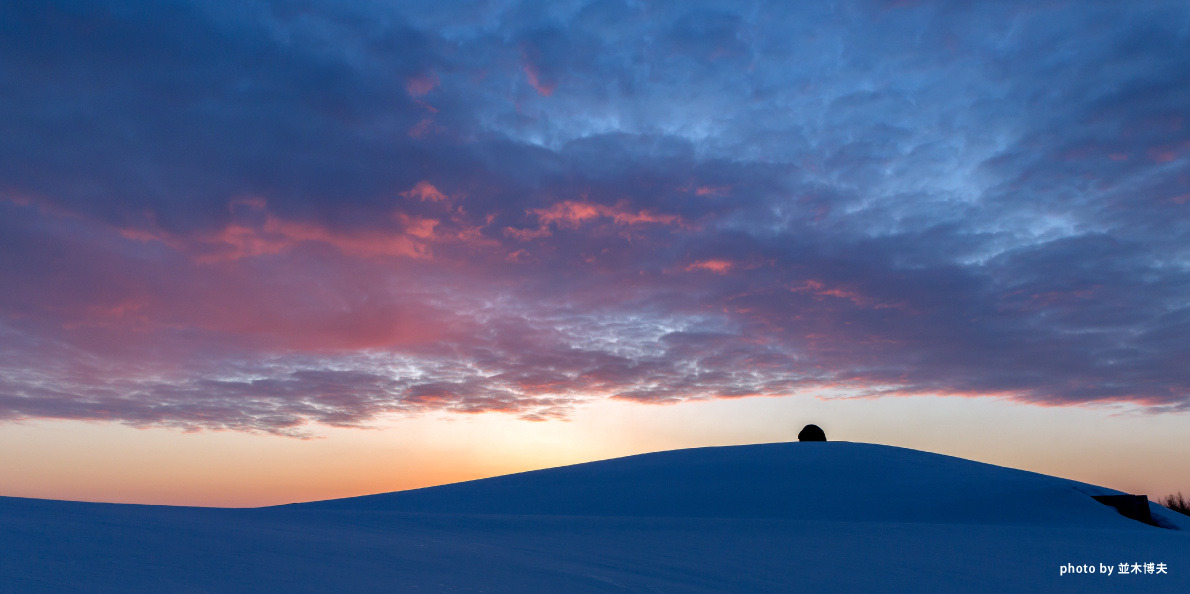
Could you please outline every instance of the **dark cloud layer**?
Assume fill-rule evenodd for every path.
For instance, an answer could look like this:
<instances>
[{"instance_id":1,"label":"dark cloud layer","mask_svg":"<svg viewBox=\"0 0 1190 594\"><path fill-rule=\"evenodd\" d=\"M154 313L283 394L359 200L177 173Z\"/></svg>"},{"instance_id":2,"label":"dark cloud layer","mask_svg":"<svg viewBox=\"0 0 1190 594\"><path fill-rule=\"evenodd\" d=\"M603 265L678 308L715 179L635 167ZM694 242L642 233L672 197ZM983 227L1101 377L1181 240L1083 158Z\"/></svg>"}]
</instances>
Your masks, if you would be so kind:
<instances>
[{"instance_id":1,"label":"dark cloud layer","mask_svg":"<svg viewBox=\"0 0 1190 594\"><path fill-rule=\"evenodd\" d=\"M995 395L1043 405L1120 403L1159 413L1190 408L1190 134L1190 12L1179 2L1134 4L778 3L507 2L470 4L298 2L17 2L0 6L0 419L62 418L301 435L307 422L358 427L386 414L501 411L537 420L560 418L591 398L646 402L802 393Z\"/></svg>"}]
</instances>

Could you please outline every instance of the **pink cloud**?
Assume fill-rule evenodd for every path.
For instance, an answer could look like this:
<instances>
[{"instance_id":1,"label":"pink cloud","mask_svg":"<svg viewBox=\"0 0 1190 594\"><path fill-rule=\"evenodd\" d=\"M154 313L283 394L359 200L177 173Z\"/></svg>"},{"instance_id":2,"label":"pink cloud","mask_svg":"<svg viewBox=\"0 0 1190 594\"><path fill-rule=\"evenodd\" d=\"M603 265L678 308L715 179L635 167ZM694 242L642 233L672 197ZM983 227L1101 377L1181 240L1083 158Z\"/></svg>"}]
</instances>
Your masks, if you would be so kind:
<instances>
[{"instance_id":1,"label":"pink cloud","mask_svg":"<svg viewBox=\"0 0 1190 594\"><path fill-rule=\"evenodd\" d=\"M258 228L231 223L219 233L201 238L201 242L209 251L197 257L197 262L206 263L276 254L291 250L300 244L308 242L329 245L348 255L423 258L432 257L427 245L419 241L428 230L432 233L432 225L428 227L424 222L416 223L411 232L408 228L404 233L360 232L350 233L334 231L317 224L284 220L269 214L263 226Z\"/></svg>"},{"instance_id":2,"label":"pink cloud","mask_svg":"<svg viewBox=\"0 0 1190 594\"><path fill-rule=\"evenodd\" d=\"M438 239L435 231L440 221L396 213L393 217L403 225L401 230L367 230L339 231L317 223L288 220L267 211L263 198L236 199L230 205L233 211L240 206L247 206L252 214L263 215L262 223L232 222L218 230L187 235L172 234L159 229L127 228L118 231L125 238L142 242L158 241L193 257L197 263L208 264L286 253L305 243L317 243L332 247L345 255L363 257L400 257L422 259L433 258L429 243Z\"/></svg>"},{"instance_id":3,"label":"pink cloud","mask_svg":"<svg viewBox=\"0 0 1190 594\"><path fill-rule=\"evenodd\" d=\"M406 234L424 240L435 240L439 238L435 231L441 221L434 219L406 215L402 213L398 213L397 218L404 226Z\"/></svg>"},{"instance_id":4,"label":"pink cloud","mask_svg":"<svg viewBox=\"0 0 1190 594\"><path fill-rule=\"evenodd\" d=\"M416 198L422 201L437 202L447 201L448 197L428 181L423 180L417 183L414 187L407 191L400 193L401 196L409 198Z\"/></svg>"},{"instance_id":5,"label":"pink cloud","mask_svg":"<svg viewBox=\"0 0 1190 594\"><path fill-rule=\"evenodd\" d=\"M723 196L729 194L733 186L701 186L696 188L695 193L699 196Z\"/></svg>"},{"instance_id":6,"label":"pink cloud","mask_svg":"<svg viewBox=\"0 0 1190 594\"><path fill-rule=\"evenodd\" d=\"M406 78L406 90L411 97L421 97L426 95L439 85L440 81L434 72L430 71Z\"/></svg>"},{"instance_id":7,"label":"pink cloud","mask_svg":"<svg viewBox=\"0 0 1190 594\"><path fill-rule=\"evenodd\" d=\"M829 297L850 301L857 306L875 309L898 308L902 305L879 303L874 299L857 291L840 286L828 286L820 280L808 279L801 284L791 287L790 290L795 293L809 293L819 299Z\"/></svg>"},{"instance_id":8,"label":"pink cloud","mask_svg":"<svg viewBox=\"0 0 1190 594\"><path fill-rule=\"evenodd\" d=\"M552 234L548 226L544 226L534 229L519 229L507 226L504 230L504 234L519 241L528 241L551 236Z\"/></svg>"},{"instance_id":9,"label":"pink cloud","mask_svg":"<svg viewBox=\"0 0 1190 594\"><path fill-rule=\"evenodd\" d=\"M432 117L425 117L407 131L407 135L412 138L421 139L441 131L441 127L436 125Z\"/></svg>"},{"instance_id":10,"label":"pink cloud","mask_svg":"<svg viewBox=\"0 0 1190 594\"><path fill-rule=\"evenodd\" d=\"M1163 148L1155 148L1157 147L1148 149L1147 154L1151 160L1160 163L1165 163L1170 162L1176 159L1177 155L1174 151Z\"/></svg>"},{"instance_id":11,"label":"pink cloud","mask_svg":"<svg viewBox=\"0 0 1190 594\"><path fill-rule=\"evenodd\" d=\"M1146 152L1147 156L1153 161L1159 163L1167 163L1178 159L1183 152L1190 148L1190 141L1184 141L1179 143L1151 147Z\"/></svg>"},{"instance_id":12,"label":"pink cloud","mask_svg":"<svg viewBox=\"0 0 1190 594\"><path fill-rule=\"evenodd\" d=\"M649 223L666 225L681 224L681 217L676 215L658 214L646 210L632 211L622 203L614 206L580 201L568 200L556 203L545 209L535 209L528 211L537 217L543 225L552 224L573 227L602 218L609 218L617 225L636 225Z\"/></svg>"},{"instance_id":13,"label":"pink cloud","mask_svg":"<svg viewBox=\"0 0 1190 594\"><path fill-rule=\"evenodd\" d=\"M710 259L708 260L696 261L685 268L686 271L694 271L703 270L713 272L719 274L725 274L734 268L735 264L731 261L720 259Z\"/></svg>"},{"instance_id":14,"label":"pink cloud","mask_svg":"<svg viewBox=\"0 0 1190 594\"><path fill-rule=\"evenodd\" d=\"M545 82L541 80L540 73L536 65L532 63L527 63L522 67L528 79L529 84L541 95L547 97L553 94L557 84L553 82Z\"/></svg>"},{"instance_id":15,"label":"pink cloud","mask_svg":"<svg viewBox=\"0 0 1190 594\"><path fill-rule=\"evenodd\" d=\"M566 200L557 202L546 208L528 210L527 214L533 215L538 219L539 227L521 229L510 227L504 228L504 234L519 241L528 241L552 236L551 226L566 228L574 228L604 220L617 226L630 227L648 224L684 226L682 217L677 215L661 214L646 210L632 210L622 202L612 206L584 201Z\"/></svg>"}]
</instances>

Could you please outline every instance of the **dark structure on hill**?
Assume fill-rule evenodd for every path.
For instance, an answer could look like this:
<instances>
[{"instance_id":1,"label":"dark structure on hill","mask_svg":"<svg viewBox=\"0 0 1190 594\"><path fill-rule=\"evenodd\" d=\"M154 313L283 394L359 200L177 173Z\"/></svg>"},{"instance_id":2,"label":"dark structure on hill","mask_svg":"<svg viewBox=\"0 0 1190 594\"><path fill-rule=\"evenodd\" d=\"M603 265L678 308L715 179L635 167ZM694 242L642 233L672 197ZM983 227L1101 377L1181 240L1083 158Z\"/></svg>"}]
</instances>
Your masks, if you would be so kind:
<instances>
[{"instance_id":1,"label":"dark structure on hill","mask_svg":"<svg viewBox=\"0 0 1190 594\"><path fill-rule=\"evenodd\" d=\"M1154 526L1161 527L1153 518L1149 506L1147 496L1140 495L1121 494L1123 495L1108 495L1092 496L1096 501L1114 508L1125 517Z\"/></svg>"},{"instance_id":2,"label":"dark structure on hill","mask_svg":"<svg viewBox=\"0 0 1190 594\"><path fill-rule=\"evenodd\" d=\"M824 431L816 425L812 424L808 424L798 433L798 441L827 441Z\"/></svg>"}]
</instances>

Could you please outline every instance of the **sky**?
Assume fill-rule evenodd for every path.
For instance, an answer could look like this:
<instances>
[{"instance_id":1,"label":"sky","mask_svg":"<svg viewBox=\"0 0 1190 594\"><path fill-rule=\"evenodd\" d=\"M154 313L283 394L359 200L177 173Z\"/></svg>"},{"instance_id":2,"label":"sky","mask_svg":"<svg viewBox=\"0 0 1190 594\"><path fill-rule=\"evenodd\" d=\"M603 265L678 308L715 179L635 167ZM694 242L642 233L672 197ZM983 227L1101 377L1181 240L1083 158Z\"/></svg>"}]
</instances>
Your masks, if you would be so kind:
<instances>
[{"instance_id":1,"label":"sky","mask_svg":"<svg viewBox=\"0 0 1190 594\"><path fill-rule=\"evenodd\" d=\"M830 438L905 445L1158 495L1190 488L1184 435L1190 430L1190 12L1184 2L773 2L27 1L0 5L0 463L0 494L144 503L258 505L414 487L658 449L793 439L806 421L822 424Z\"/></svg>"}]
</instances>

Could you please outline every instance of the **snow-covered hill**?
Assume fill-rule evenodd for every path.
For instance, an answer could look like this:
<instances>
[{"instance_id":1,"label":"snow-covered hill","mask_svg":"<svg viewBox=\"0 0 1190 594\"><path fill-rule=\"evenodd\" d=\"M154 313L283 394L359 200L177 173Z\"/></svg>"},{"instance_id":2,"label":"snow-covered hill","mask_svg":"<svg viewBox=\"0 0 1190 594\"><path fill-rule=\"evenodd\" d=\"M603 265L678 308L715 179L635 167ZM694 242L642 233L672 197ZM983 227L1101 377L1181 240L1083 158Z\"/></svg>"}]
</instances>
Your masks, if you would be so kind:
<instances>
[{"instance_id":1,"label":"snow-covered hill","mask_svg":"<svg viewBox=\"0 0 1190 594\"><path fill-rule=\"evenodd\" d=\"M416 490L303 504L299 508L318 509L490 514L661 517L776 518L803 520L910 522L1016 525L1095 526L1118 525L1129 527L1132 522L1087 496L1119 492L1073 481L941 455L888 446L843 442L797 442L730 447L701 448L653 453Z\"/></svg>"},{"instance_id":2,"label":"snow-covered hill","mask_svg":"<svg viewBox=\"0 0 1190 594\"><path fill-rule=\"evenodd\" d=\"M250 510L120 505L0 498L0 591L72 590L585 592L590 591L922 591L1190 591L1190 524L1185 517L1151 504L1158 521L1182 530L1156 528L1126 518L1090 497L1115 491L1068 480L907 449L845 442L811 442L691 449L642 455L402 492Z\"/></svg>"}]
</instances>

